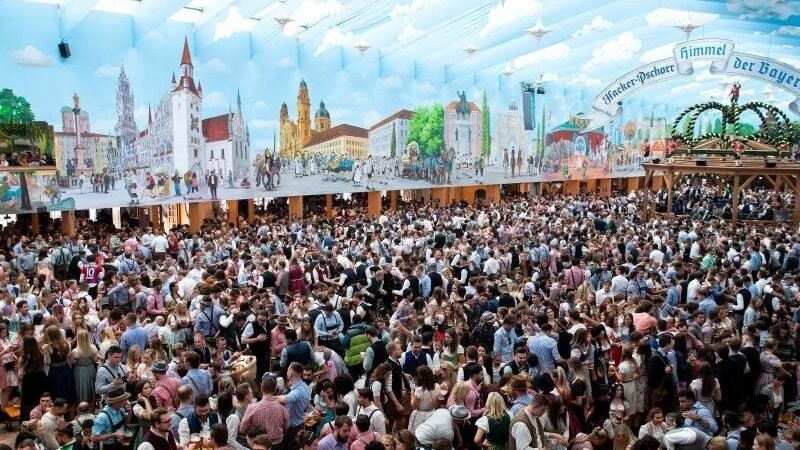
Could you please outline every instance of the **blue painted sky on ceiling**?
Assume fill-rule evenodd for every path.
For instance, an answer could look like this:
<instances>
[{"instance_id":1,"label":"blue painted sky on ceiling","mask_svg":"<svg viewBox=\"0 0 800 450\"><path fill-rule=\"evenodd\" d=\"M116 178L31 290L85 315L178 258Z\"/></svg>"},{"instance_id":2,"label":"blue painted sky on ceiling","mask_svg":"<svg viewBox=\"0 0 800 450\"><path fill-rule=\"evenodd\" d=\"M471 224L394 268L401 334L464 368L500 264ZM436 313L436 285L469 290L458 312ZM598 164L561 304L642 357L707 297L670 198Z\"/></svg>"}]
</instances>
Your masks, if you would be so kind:
<instances>
[{"instance_id":1,"label":"blue painted sky on ceiling","mask_svg":"<svg viewBox=\"0 0 800 450\"><path fill-rule=\"evenodd\" d=\"M136 116L140 128L146 124L148 106L157 104L169 87L172 73L178 71L184 36L189 40L197 78L204 90L203 117L224 113L235 104L238 88L254 148L271 147L281 102L288 102L291 116L295 116L296 90L301 78L309 84L313 110L324 99L334 124L345 123L368 127L399 109L455 100L457 91L465 90L469 100L479 103L484 90L495 112L520 97L519 82L543 79L551 125L559 124L571 114L588 110L593 99L606 84L638 66L670 56L674 45L687 39L718 38L734 40L737 51L769 57L800 69L800 2L775 0L668 1L395 0L8 0L0 3L0 87L9 87L29 100L38 118L60 126L60 107L70 104L74 91L81 95L81 107L90 114L93 132L113 132L115 120L115 89L120 67L124 63L135 96ZM689 104L710 99L722 100L734 78L709 74L707 66L697 65L695 75L653 87L626 101L625 113L673 117ZM742 80L742 100L769 100L782 109L792 100L787 94L756 81ZM56 44L63 39L70 44L72 56L61 60Z\"/></svg>"}]
</instances>

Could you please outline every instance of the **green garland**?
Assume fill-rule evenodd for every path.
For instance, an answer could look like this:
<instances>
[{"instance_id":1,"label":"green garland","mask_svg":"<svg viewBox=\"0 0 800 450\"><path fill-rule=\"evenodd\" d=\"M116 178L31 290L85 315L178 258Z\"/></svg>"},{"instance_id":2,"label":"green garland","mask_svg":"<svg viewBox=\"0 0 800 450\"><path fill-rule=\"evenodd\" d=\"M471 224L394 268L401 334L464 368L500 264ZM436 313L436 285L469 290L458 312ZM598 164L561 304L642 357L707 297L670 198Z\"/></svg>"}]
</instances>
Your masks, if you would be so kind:
<instances>
[{"instance_id":1,"label":"green garland","mask_svg":"<svg viewBox=\"0 0 800 450\"><path fill-rule=\"evenodd\" d=\"M682 142L691 151L699 142L709 139L721 139L721 149L731 149L736 141L747 143L751 141L763 143L778 148L780 152L788 150L789 146L798 143L797 134L793 132L792 124L787 115L779 109L764 102L750 102L740 106L736 103L725 105L719 102L705 102L690 106L680 113L673 123L671 135L671 139ZM702 113L710 110L717 110L722 113L721 128L721 133L706 133L695 138L694 133L697 120ZM740 136L741 128L741 114L747 110L755 112L761 122L761 130L751 135ZM776 120L774 124L768 124L768 119L761 110L765 110L774 116ZM680 123L689 115L685 130L680 130ZM732 133L727 133L728 123L733 125Z\"/></svg>"}]
</instances>

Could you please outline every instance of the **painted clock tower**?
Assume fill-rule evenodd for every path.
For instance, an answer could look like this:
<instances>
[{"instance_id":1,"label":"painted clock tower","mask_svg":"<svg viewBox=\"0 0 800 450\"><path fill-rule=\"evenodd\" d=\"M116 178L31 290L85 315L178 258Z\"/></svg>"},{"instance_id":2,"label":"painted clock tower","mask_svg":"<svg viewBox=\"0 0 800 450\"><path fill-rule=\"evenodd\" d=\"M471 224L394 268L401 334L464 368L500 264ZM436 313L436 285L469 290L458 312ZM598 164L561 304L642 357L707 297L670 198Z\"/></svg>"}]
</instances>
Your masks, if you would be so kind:
<instances>
[{"instance_id":1,"label":"painted clock tower","mask_svg":"<svg viewBox=\"0 0 800 450\"><path fill-rule=\"evenodd\" d=\"M172 96L174 167L181 175L188 170L196 172L200 181L206 177L206 159L204 149L204 139L202 131L202 84L196 84L193 75L193 66L189 49L188 40L185 38L180 67L180 78L174 86Z\"/></svg>"}]
</instances>

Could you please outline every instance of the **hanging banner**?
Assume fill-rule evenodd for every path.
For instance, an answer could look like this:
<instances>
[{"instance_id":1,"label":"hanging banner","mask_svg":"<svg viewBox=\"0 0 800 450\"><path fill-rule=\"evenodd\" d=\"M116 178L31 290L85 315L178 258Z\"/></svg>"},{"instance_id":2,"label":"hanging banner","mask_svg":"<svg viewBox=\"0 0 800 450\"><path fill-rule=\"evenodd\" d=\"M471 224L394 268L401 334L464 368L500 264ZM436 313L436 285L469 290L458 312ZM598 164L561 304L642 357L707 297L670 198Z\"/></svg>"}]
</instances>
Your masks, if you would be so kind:
<instances>
[{"instance_id":1,"label":"hanging banner","mask_svg":"<svg viewBox=\"0 0 800 450\"><path fill-rule=\"evenodd\" d=\"M673 52L678 72L682 75L692 75L694 71L691 63L703 61L711 61L710 72L715 74L724 72L728 61L733 51L734 45L733 41L716 39L704 39L702 40L689 41L675 46Z\"/></svg>"},{"instance_id":2,"label":"hanging banner","mask_svg":"<svg viewBox=\"0 0 800 450\"><path fill-rule=\"evenodd\" d=\"M800 70L783 63L761 56L737 53L733 53L724 71L719 73L738 75L756 79L775 86L791 93L796 98L789 105L789 109L796 114L800 115Z\"/></svg>"},{"instance_id":3,"label":"hanging banner","mask_svg":"<svg viewBox=\"0 0 800 450\"><path fill-rule=\"evenodd\" d=\"M800 70L775 60L760 56L734 52L734 42L729 40L713 39L700 39L677 44L673 50L673 57L646 64L627 73L611 83L595 98L592 104L593 111L580 117L590 122L588 129L597 129L612 121L622 113L622 103L624 99L654 84L694 75L693 63L703 61L711 61L709 72L716 75L742 76L755 79L771 84L792 94L796 99L789 104L789 109L800 116Z\"/></svg>"}]
</instances>

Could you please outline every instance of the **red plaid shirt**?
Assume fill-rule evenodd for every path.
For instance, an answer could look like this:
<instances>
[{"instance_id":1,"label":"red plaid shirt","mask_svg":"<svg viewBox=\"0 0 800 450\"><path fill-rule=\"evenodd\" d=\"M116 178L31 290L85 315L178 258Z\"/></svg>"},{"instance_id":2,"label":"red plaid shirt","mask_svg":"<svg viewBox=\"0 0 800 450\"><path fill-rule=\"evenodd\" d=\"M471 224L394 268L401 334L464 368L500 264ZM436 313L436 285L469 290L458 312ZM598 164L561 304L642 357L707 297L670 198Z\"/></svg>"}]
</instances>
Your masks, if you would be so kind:
<instances>
[{"instance_id":1,"label":"red plaid shirt","mask_svg":"<svg viewBox=\"0 0 800 450\"><path fill-rule=\"evenodd\" d=\"M175 377L166 376L157 382L155 387L152 392L152 396L156 399L158 406L171 410L177 407L179 404L177 397L177 390L181 385L181 381Z\"/></svg>"},{"instance_id":2,"label":"red plaid shirt","mask_svg":"<svg viewBox=\"0 0 800 450\"><path fill-rule=\"evenodd\" d=\"M254 426L259 426L263 427L274 445L281 442L285 433L290 426L288 410L285 406L281 405L273 396L263 397L262 400L247 407L239 429L240 435L245 436L248 431Z\"/></svg>"}]
</instances>

